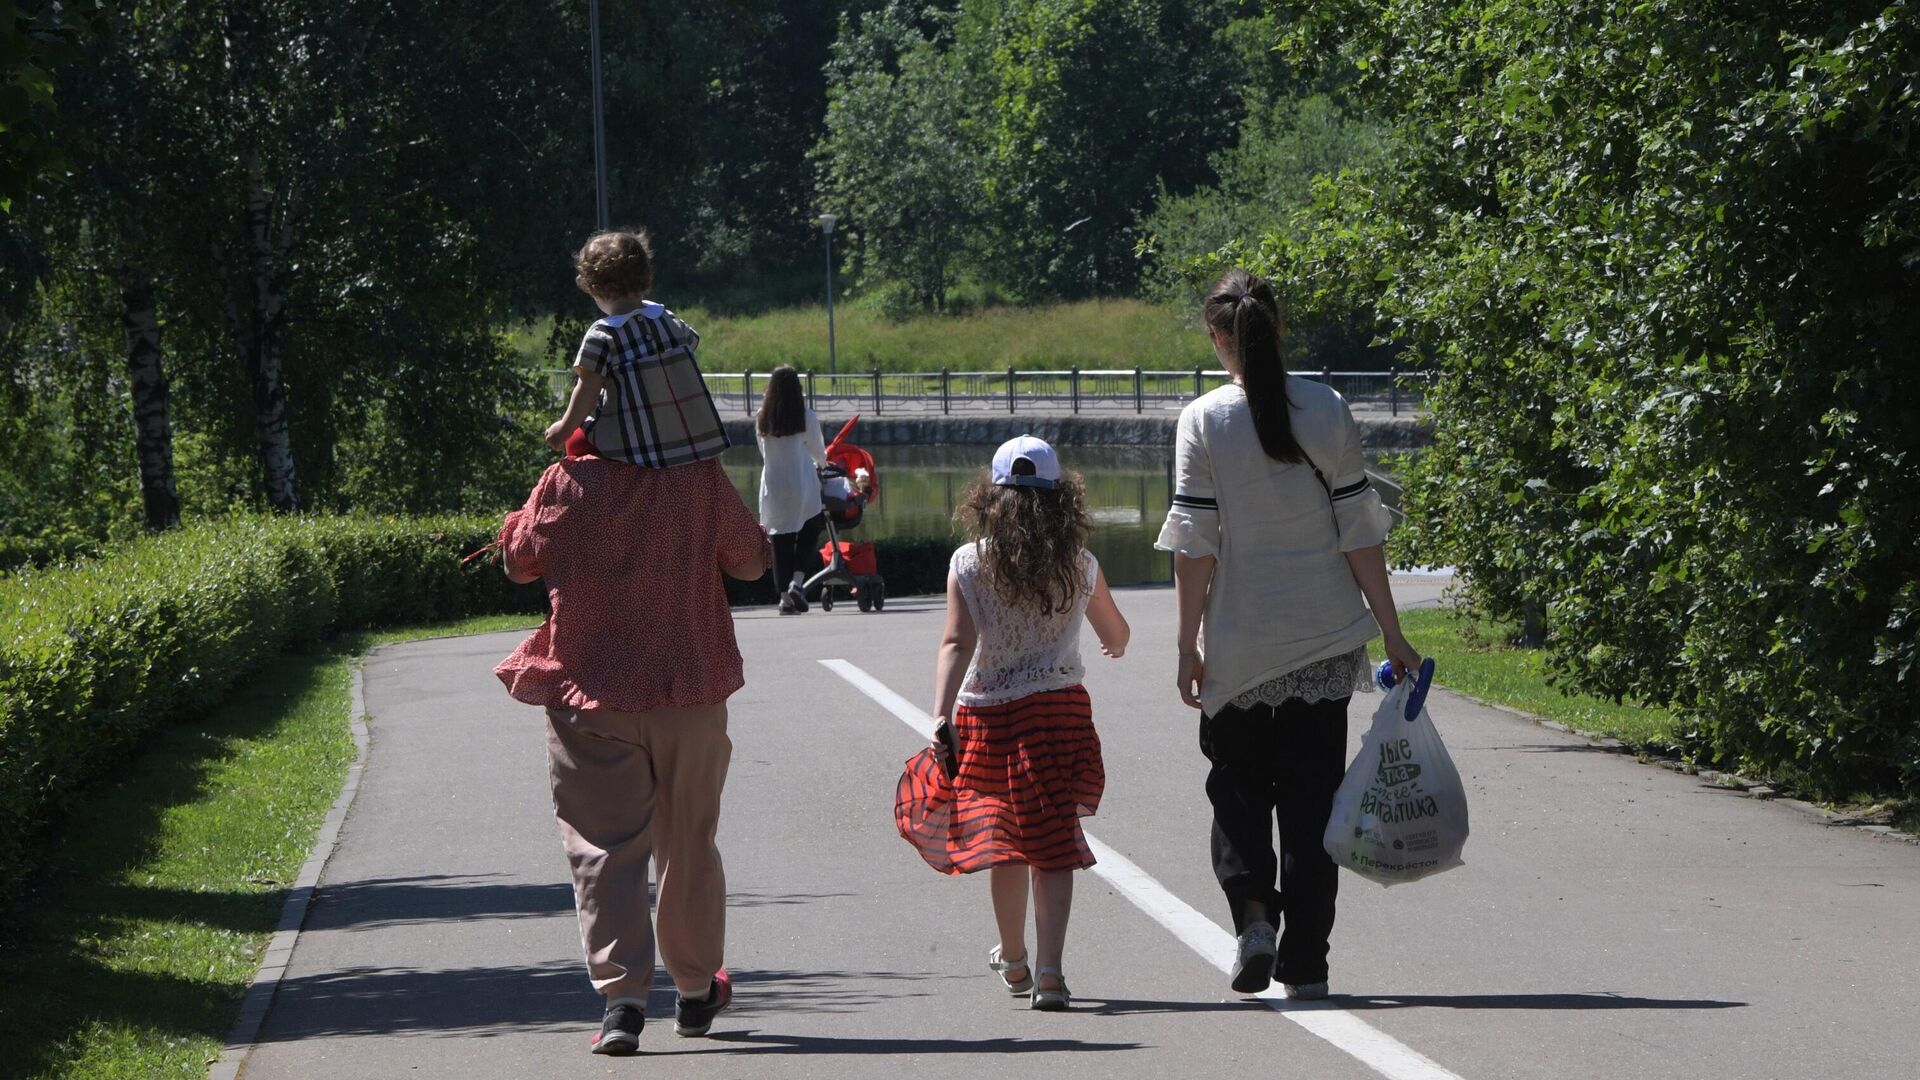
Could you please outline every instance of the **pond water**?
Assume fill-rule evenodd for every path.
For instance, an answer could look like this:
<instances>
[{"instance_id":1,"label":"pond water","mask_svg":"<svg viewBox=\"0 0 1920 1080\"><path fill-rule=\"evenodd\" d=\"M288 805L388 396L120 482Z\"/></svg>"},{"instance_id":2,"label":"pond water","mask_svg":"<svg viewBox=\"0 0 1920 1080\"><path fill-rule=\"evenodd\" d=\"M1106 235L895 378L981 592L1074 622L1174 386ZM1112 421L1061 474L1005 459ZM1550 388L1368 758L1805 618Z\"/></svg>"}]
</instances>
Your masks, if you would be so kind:
<instances>
[{"instance_id":1,"label":"pond water","mask_svg":"<svg viewBox=\"0 0 1920 1080\"><path fill-rule=\"evenodd\" d=\"M1170 555L1152 548L1170 504L1171 447L1062 447L1062 465L1083 475L1094 529L1089 545L1113 585L1163 583L1171 581ZM993 447L952 445L924 446L866 446L875 459L882 481L882 497L871 506L859 527L844 538L871 541L887 537L947 539L958 545L961 538L954 520L954 510L991 457ZM756 447L736 446L723 456L723 465L749 507L757 507L760 460ZM1380 485L1382 493L1391 503L1392 490Z\"/></svg>"}]
</instances>

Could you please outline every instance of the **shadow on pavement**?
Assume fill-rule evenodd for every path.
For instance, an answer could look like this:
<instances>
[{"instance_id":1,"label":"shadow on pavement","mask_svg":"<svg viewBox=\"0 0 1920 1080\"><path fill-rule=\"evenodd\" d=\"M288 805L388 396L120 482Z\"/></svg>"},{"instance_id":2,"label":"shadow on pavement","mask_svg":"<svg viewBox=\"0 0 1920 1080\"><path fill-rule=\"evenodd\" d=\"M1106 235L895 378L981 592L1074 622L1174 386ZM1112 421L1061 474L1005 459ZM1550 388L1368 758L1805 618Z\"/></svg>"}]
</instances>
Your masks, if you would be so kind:
<instances>
[{"instance_id":1,"label":"shadow on pavement","mask_svg":"<svg viewBox=\"0 0 1920 1080\"><path fill-rule=\"evenodd\" d=\"M1746 1002L1705 999L1663 999L1636 997L1610 993L1550 993L1540 994L1438 995L1333 995L1332 1000L1341 1007L1350 1010L1387 1009L1418 1007L1476 1010L1701 1010L1748 1007Z\"/></svg>"},{"instance_id":2,"label":"shadow on pavement","mask_svg":"<svg viewBox=\"0 0 1920 1080\"><path fill-rule=\"evenodd\" d=\"M1121 1051L1142 1049L1142 1043L1089 1042L1075 1039L1026 1039L1007 1037L977 1039L925 1039L908 1036L867 1038L766 1034L751 1029L737 1032L715 1031L705 1042L738 1045L734 1050L647 1051L646 1057L665 1057L683 1053L725 1053L731 1055L773 1054L892 1055L963 1054L1008 1054Z\"/></svg>"},{"instance_id":3,"label":"shadow on pavement","mask_svg":"<svg viewBox=\"0 0 1920 1080\"><path fill-rule=\"evenodd\" d=\"M316 894L304 927L306 931L351 928L361 930L413 923L457 920L530 918L573 913L573 889L566 883L489 882L485 879L499 875L432 875L416 877L382 878L325 884Z\"/></svg>"},{"instance_id":4,"label":"shadow on pavement","mask_svg":"<svg viewBox=\"0 0 1920 1080\"><path fill-rule=\"evenodd\" d=\"M744 891L730 891L727 898L727 907L731 909L771 906L789 906L809 904L816 901L856 896L860 894L847 892L807 893L780 893Z\"/></svg>"},{"instance_id":5,"label":"shadow on pavement","mask_svg":"<svg viewBox=\"0 0 1920 1080\"><path fill-rule=\"evenodd\" d=\"M572 886L565 882L503 882L487 880L503 875L434 875L369 879L325 884L316 894L304 930L371 929L422 922L531 918L572 914L574 907ZM795 906L856 895L848 892L809 893L737 892L728 895L728 907ZM194 901L204 907L204 898Z\"/></svg>"},{"instance_id":6,"label":"shadow on pavement","mask_svg":"<svg viewBox=\"0 0 1920 1080\"><path fill-rule=\"evenodd\" d=\"M1496 752L1543 753L1587 753L1631 756L1635 752L1624 747L1585 742L1569 743L1533 744L1504 744L1472 748Z\"/></svg>"},{"instance_id":7,"label":"shadow on pavement","mask_svg":"<svg viewBox=\"0 0 1920 1080\"><path fill-rule=\"evenodd\" d=\"M569 957L542 964L431 970L366 966L283 980L260 1042L275 1042L339 1036L408 1035L469 1037L556 1030L592 1029L601 1015L602 999L591 988L578 958ZM743 1017L855 1012L883 1001L930 996L934 990L916 985L966 977L902 972L741 970L733 973L736 999L725 1015ZM656 1022L672 1016L675 992L662 970L648 999L647 1015Z\"/></svg>"},{"instance_id":8,"label":"shadow on pavement","mask_svg":"<svg viewBox=\"0 0 1920 1080\"><path fill-rule=\"evenodd\" d=\"M335 1036L406 1034L472 1037L596 1026L602 1009L601 997L592 990L577 957L544 964L426 970L403 968L359 967L283 980L258 1041L265 1043Z\"/></svg>"},{"instance_id":9,"label":"shadow on pavement","mask_svg":"<svg viewBox=\"0 0 1920 1080\"><path fill-rule=\"evenodd\" d=\"M739 1016L774 1016L797 1013L833 1014L855 1012L880 1002L932 996L935 983L956 980L972 980L972 976L913 972L861 971L732 970L735 997L728 1011ZM649 1014L656 1012L650 999Z\"/></svg>"},{"instance_id":10,"label":"shadow on pavement","mask_svg":"<svg viewBox=\"0 0 1920 1080\"><path fill-rule=\"evenodd\" d=\"M1243 1012L1262 1011L1266 1006L1256 1000L1212 1001L1177 1001L1155 1000L1103 999L1075 995L1073 1011L1101 1015L1132 1015L1219 1012Z\"/></svg>"}]
</instances>

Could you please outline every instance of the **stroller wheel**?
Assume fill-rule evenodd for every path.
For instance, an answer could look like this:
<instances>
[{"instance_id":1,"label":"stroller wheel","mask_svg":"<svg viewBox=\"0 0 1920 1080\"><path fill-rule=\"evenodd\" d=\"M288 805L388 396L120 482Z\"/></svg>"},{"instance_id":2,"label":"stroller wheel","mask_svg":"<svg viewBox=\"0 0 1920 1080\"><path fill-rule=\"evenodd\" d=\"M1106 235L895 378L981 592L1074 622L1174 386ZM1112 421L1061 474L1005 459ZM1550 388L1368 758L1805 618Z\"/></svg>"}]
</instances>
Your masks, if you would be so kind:
<instances>
[{"instance_id":1,"label":"stroller wheel","mask_svg":"<svg viewBox=\"0 0 1920 1080\"><path fill-rule=\"evenodd\" d=\"M823 612L832 612L834 605L832 594L832 585L823 585L821 590L819 604Z\"/></svg>"},{"instance_id":2,"label":"stroller wheel","mask_svg":"<svg viewBox=\"0 0 1920 1080\"><path fill-rule=\"evenodd\" d=\"M869 587L863 583L857 590L856 597L857 606L862 613L872 611L872 600Z\"/></svg>"},{"instance_id":3,"label":"stroller wheel","mask_svg":"<svg viewBox=\"0 0 1920 1080\"><path fill-rule=\"evenodd\" d=\"M872 594L871 602L873 611L883 610L885 599L885 587L883 578L876 576L870 579L870 590Z\"/></svg>"}]
</instances>

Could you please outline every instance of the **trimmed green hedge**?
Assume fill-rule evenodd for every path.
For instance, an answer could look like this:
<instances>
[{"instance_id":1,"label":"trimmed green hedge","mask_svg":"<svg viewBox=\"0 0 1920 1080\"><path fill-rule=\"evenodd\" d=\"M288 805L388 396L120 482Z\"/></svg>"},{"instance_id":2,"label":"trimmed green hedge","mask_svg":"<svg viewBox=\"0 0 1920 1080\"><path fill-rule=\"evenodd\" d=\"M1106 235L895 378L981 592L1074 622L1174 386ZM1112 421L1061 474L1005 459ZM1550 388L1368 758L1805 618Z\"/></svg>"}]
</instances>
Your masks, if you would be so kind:
<instances>
[{"instance_id":1,"label":"trimmed green hedge","mask_svg":"<svg viewBox=\"0 0 1920 1080\"><path fill-rule=\"evenodd\" d=\"M102 545L94 539L73 535L52 538L40 537L0 536L0 576L17 569L88 557L98 554Z\"/></svg>"},{"instance_id":2,"label":"trimmed green hedge","mask_svg":"<svg viewBox=\"0 0 1920 1080\"><path fill-rule=\"evenodd\" d=\"M429 622L473 614L543 610L546 598L538 587L513 587L492 564L461 565L460 556L491 541L498 521L474 518L392 520L352 517L234 518L139 541L88 564L27 571L0 582L0 898L18 889L22 872L32 866L36 830L58 817L79 788L121 759L138 735L159 724L203 711L223 697L236 681L280 651L340 631L396 622Z\"/></svg>"},{"instance_id":3,"label":"trimmed green hedge","mask_svg":"<svg viewBox=\"0 0 1920 1080\"><path fill-rule=\"evenodd\" d=\"M496 518L240 517L143 539L87 564L26 571L0 581L0 902L10 898L36 860L34 844L88 781L105 773L150 728L204 712L240 679L277 653L343 631L396 623L427 623L478 614L544 611L547 599L541 586L512 586L491 559L462 565L461 556L489 543L499 527ZM943 592L949 547L945 541L885 540L877 553L890 595ZM730 600L737 604L772 603L771 576L756 582L728 582Z\"/></svg>"}]
</instances>

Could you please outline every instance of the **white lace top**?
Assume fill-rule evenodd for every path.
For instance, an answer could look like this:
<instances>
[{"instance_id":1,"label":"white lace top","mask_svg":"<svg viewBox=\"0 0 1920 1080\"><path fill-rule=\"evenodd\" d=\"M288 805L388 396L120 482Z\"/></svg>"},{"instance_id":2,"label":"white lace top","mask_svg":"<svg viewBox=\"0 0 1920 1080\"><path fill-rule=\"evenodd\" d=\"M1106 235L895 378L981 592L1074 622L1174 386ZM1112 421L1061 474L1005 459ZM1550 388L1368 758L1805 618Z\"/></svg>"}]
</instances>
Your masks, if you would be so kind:
<instances>
[{"instance_id":1,"label":"white lace top","mask_svg":"<svg viewBox=\"0 0 1920 1080\"><path fill-rule=\"evenodd\" d=\"M1079 648L1079 632L1097 573L1097 562L1092 554L1083 550L1084 586L1066 612L1046 613L1033 607L1009 605L984 579L985 568L973 543L956 549L949 564L978 632L978 644L957 696L958 703L974 707L999 704L1044 691L1061 689L1078 684L1085 674Z\"/></svg>"},{"instance_id":2,"label":"white lace top","mask_svg":"<svg viewBox=\"0 0 1920 1080\"><path fill-rule=\"evenodd\" d=\"M1264 682L1234 697L1230 705L1243 710L1262 705L1277 707L1293 698L1309 704L1349 697L1356 692L1373 692L1373 686L1369 666L1367 648L1363 645L1348 653L1312 662Z\"/></svg>"}]
</instances>

